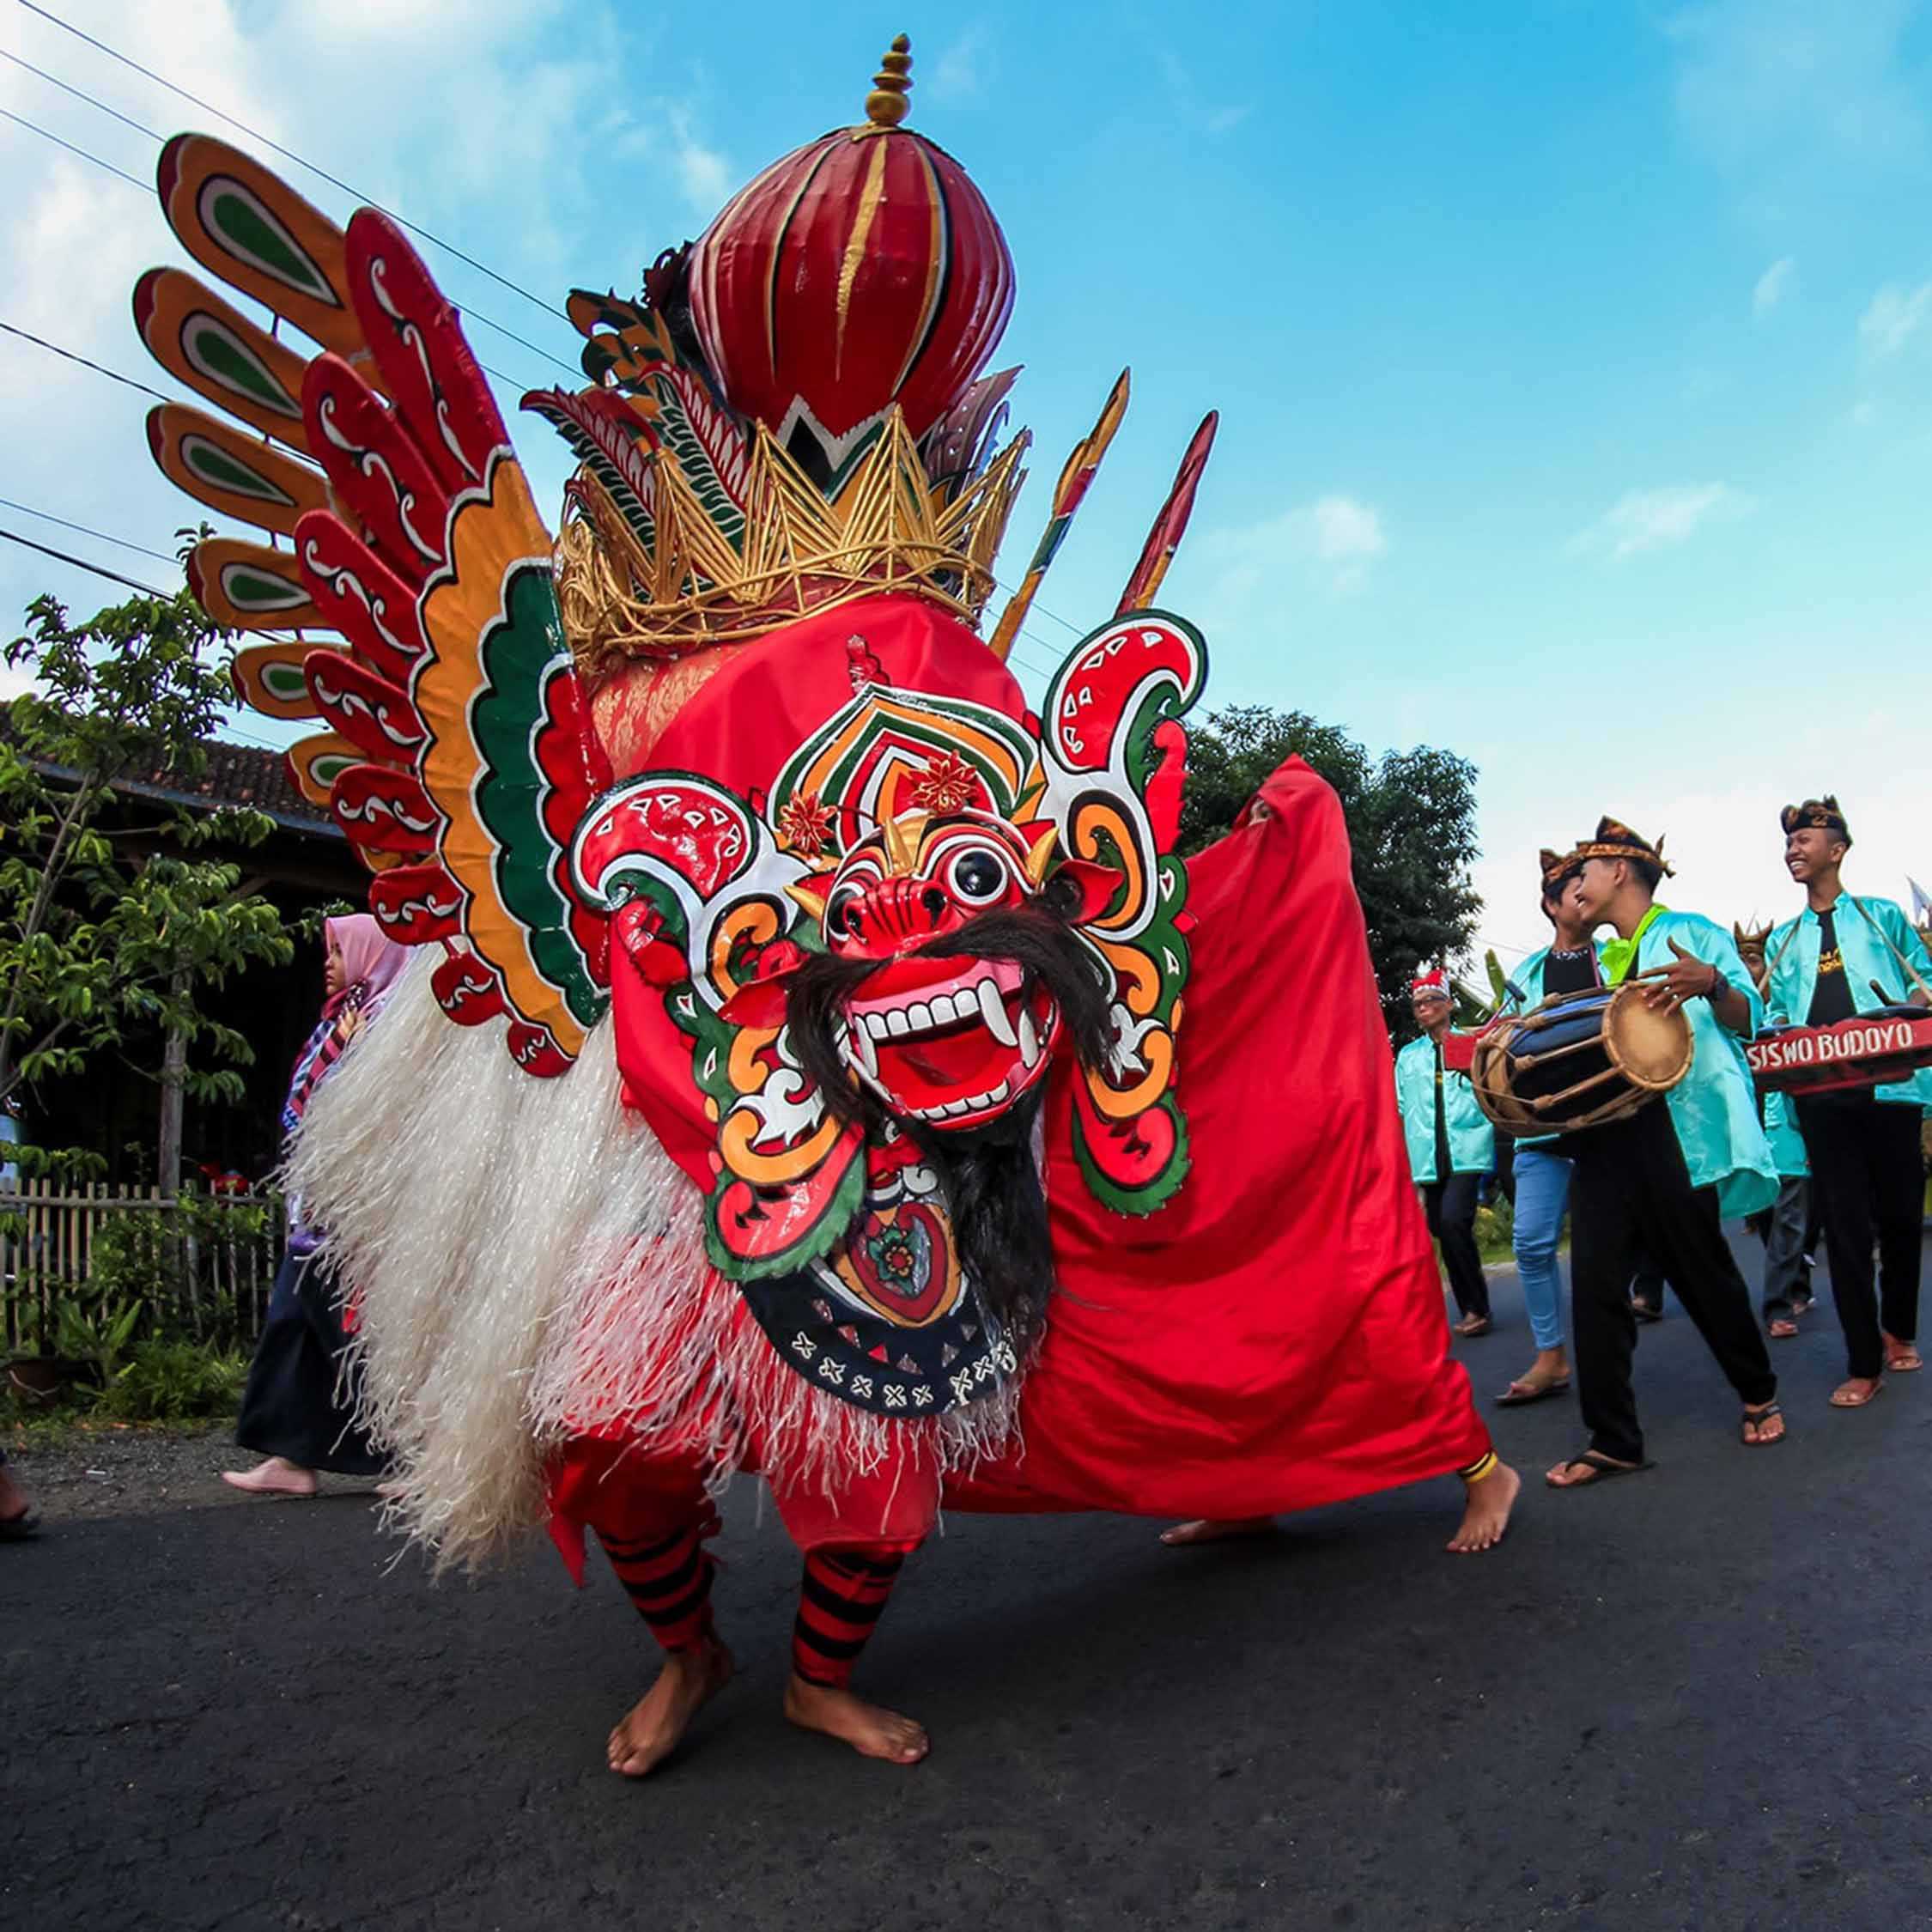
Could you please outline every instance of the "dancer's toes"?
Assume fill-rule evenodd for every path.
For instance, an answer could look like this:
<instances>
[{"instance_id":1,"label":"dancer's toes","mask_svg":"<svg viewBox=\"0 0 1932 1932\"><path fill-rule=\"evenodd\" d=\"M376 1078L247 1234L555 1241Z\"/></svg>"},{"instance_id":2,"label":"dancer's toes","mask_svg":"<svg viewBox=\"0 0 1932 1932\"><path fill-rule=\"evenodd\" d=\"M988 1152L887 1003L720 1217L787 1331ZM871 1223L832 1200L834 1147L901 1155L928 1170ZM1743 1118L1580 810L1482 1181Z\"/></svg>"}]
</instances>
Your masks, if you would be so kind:
<instances>
[{"instance_id":1,"label":"dancer's toes","mask_svg":"<svg viewBox=\"0 0 1932 1932\"><path fill-rule=\"evenodd\" d=\"M222 1481L239 1491L254 1495L311 1498L318 1493L318 1481L313 1471L283 1457L273 1455L247 1472L222 1471Z\"/></svg>"},{"instance_id":2,"label":"dancer's toes","mask_svg":"<svg viewBox=\"0 0 1932 1932\"><path fill-rule=\"evenodd\" d=\"M785 1715L793 1724L844 1741L864 1756L908 1765L918 1763L928 1753L931 1743L924 1727L910 1717L866 1702L847 1689L811 1684L794 1673L789 1680L785 1698Z\"/></svg>"},{"instance_id":3,"label":"dancer's toes","mask_svg":"<svg viewBox=\"0 0 1932 1932\"><path fill-rule=\"evenodd\" d=\"M1503 1540L1522 1486L1521 1478L1510 1466L1499 1462L1485 1477L1466 1486L1466 1512L1457 1532L1446 1546L1454 1553L1479 1553L1491 1549Z\"/></svg>"},{"instance_id":4,"label":"dancer's toes","mask_svg":"<svg viewBox=\"0 0 1932 1932\"><path fill-rule=\"evenodd\" d=\"M1267 1534L1274 1528L1274 1519L1271 1516L1236 1519L1198 1519L1175 1525L1162 1532L1160 1540L1168 1546L1179 1546Z\"/></svg>"},{"instance_id":5,"label":"dancer's toes","mask_svg":"<svg viewBox=\"0 0 1932 1932\"><path fill-rule=\"evenodd\" d=\"M675 1750L698 1710L728 1682L733 1667L731 1655L721 1643L711 1637L693 1649L668 1653L654 1685L611 1733L607 1741L607 1761L611 1771L630 1777L644 1777Z\"/></svg>"}]
</instances>

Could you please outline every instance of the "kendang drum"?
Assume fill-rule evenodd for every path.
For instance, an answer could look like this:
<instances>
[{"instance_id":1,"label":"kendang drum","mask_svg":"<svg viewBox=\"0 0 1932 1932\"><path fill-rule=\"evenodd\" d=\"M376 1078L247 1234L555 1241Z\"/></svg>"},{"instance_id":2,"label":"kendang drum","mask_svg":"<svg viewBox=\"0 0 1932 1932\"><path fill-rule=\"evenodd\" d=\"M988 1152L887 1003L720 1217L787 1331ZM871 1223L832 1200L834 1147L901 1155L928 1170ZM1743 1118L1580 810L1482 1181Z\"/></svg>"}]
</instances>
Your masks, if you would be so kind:
<instances>
[{"instance_id":1,"label":"kendang drum","mask_svg":"<svg viewBox=\"0 0 1932 1932\"><path fill-rule=\"evenodd\" d=\"M1681 1081L1692 1064L1693 1047L1689 1023L1681 1010L1650 1006L1644 986L1631 981L1614 988L1593 987L1552 996L1525 1013L1503 1018L1476 1041L1469 1074L1479 1103L1492 1124L1522 1138L1573 1132L1624 1118Z\"/></svg>"}]
</instances>

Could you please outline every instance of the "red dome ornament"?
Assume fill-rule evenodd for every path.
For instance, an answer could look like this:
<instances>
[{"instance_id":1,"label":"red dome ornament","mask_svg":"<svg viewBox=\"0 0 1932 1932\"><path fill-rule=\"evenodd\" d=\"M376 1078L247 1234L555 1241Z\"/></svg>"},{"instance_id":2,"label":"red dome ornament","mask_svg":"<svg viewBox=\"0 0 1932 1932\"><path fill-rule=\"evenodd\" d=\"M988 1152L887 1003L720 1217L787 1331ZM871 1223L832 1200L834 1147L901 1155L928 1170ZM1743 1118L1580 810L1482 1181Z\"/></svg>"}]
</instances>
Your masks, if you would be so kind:
<instances>
[{"instance_id":1,"label":"red dome ornament","mask_svg":"<svg viewBox=\"0 0 1932 1932\"><path fill-rule=\"evenodd\" d=\"M1015 275L1004 238L987 202L957 161L929 141L899 126L907 114L910 43L902 35L884 58L862 126L835 131L769 166L728 203L692 249L690 289L693 321L708 360L732 406L765 426L820 483L835 486L886 410L896 403L916 440L959 399L993 354L1011 311Z\"/></svg>"}]
</instances>

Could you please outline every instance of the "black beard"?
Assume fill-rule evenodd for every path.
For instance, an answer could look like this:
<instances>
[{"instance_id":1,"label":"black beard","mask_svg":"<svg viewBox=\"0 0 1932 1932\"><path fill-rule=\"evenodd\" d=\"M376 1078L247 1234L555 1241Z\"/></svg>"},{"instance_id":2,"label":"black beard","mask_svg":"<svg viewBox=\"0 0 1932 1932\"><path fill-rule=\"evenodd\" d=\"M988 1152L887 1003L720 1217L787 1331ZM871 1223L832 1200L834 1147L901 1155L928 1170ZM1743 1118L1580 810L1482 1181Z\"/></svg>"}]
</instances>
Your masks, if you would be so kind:
<instances>
[{"instance_id":1,"label":"black beard","mask_svg":"<svg viewBox=\"0 0 1932 1932\"><path fill-rule=\"evenodd\" d=\"M872 1140L883 1138L889 1121L912 1139L941 1183L961 1263L1018 1352L1023 1353L1039 1331L1052 1285L1051 1248L1046 1204L1032 1153L1032 1133L1044 1096L1042 1079L1004 1113L976 1128L945 1131L889 1111L874 1090L857 1079L839 1047L848 1004L886 962L844 959L828 954L814 956L787 979L790 1050L838 1119L859 1124ZM1080 1064L1092 1068L1104 1063L1110 1039L1109 998L1091 952L1065 922L1046 909L1029 907L983 914L956 933L919 950L916 957L1011 961L1023 969L1022 999L1044 986Z\"/></svg>"}]
</instances>

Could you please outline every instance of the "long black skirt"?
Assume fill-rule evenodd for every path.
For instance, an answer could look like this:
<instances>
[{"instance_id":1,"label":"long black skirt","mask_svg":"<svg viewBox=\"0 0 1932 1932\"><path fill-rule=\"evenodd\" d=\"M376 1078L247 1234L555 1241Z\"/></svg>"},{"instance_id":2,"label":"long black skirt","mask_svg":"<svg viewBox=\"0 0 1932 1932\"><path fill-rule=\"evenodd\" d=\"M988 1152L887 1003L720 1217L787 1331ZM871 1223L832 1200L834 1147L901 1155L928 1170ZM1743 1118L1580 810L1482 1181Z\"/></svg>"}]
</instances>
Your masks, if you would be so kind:
<instances>
[{"instance_id":1,"label":"long black skirt","mask_svg":"<svg viewBox=\"0 0 1932 1932\"><path fill-rule=\"evenodd\" d=\"M317 1254L285 1253L272 1290L264 1328L252 1364L237 1429L237 1441L244 1449L283 1458L306 1467L348 1475L380 1475L387 1466L354 1420L354 1388L343 1358L347 1340L336 1300L337 1283L333 1272Z\"/></svg>"}]
</instances>

